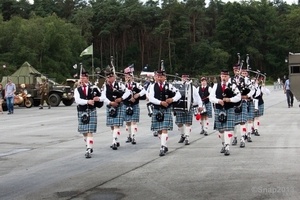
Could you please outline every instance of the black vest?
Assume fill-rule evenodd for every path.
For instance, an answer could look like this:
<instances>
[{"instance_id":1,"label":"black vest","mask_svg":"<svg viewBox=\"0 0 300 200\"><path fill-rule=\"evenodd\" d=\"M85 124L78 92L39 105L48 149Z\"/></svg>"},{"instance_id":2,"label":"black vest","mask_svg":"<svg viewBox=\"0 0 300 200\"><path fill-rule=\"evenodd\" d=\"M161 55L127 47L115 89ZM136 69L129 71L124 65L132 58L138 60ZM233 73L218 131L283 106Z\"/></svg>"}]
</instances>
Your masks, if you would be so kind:
<instances>
[{"instance_id":1,"label":"black vest","mask_svg":"<svg viewBox=\"0 0 300 200\"><path fill-rule=\"evenodd\" d=\"M87 97L83 92L82 87L78 87L77 89L79 93L81 99L92 100L93 100L93 98L97 96L98 97L102 96L101 95L101 93L96 88L92 89L91 87L87 86L87 90L88 92ZM95 101L94 106L90 105L77 105L78 112L79 111L86 111L87 109L87 108L92 110L96 108L95 107L101 108L103 106L103 102L96 102Z\"/></svg>"},{"instance_id":2,"label":"black vest","mask_svg":"<svg viewBox=\"0 0 300 200\"><path fill-rule=\"evenodd\" d=\"M207 85L205 88L203 92L202 90L202 86L199 86L199 91L198 92L201 98L201 99L205 99L204 98L209 96L209 89L208 91L209 87ZM203 104L204 102L205 104L209 102L209 98L205 98L207 99L203 100Z\"/></svg>"},{"instance_id":3,"label":"black vest","mask_svg":"<svg viewBox=\"0 0 300 200\"><path fill-rule=\"evenodd\" d=\"M230 98L235 96L235 95L231 89L229 88L233 85L232 84L228 83L227 87L224 92L223 94L222 89L221 83L218 83L217 86L216 93L216 97L217 99ZM223 107L226 111L227 110L234 107L235 103L229 102L224 102L224 107L219 104L216 104L216 108L219 109L223 109Z\"/></svg>"},{"instance_id":4,"label":"black vest","mask_svg":"<svg viewBox=\"0 0 300 200\"><path fill-rule=\"evenodd\" d=\"M160 91L159 85L158 83L154 83L154 97L159 100L162 101L166 101L167 98L171 98L175 96L175 93L170 90L169 89L169 84L167 83L164 84L162 91ZM154 108L157 109L162 108L166 108L160 105L154 105ZM172 105L170 104L169 104L168 108Z\"/></svg>"},{"instance_id":5,"label":"black vest","mask_svg":"<svg viewBox=\"0 0 300 200\"><path fill-rule=\"evenodd\" d=\"M139 98L136 99L135 102L128 101L130 100L132 96L131 95L123 101L124 105L128 106L130 105L134 106L132 105L135 105L139 103ZM137 89L137 83L133 82L132 83L132 88L131 90L133 94L134 95L140 92L141 91L138 87ZM126 85L126 88L128 88L129 84L128 86L128 82Z\"/></svg>"},{"instance_id":6,"label":"black vest","mask_svg":"<svg viewBox=\"0 0 300 200\"><path fill-rule=\"evenodd\" d=\"M123 96L124 92L120 90L120 88L118 82L114 82L113 87L113 89L111 89L110 84L106 84L106 95L107 99L109 99L111 101L115 101L115 99L120 98Z\"/></svg>"},{"instance_id":7,"label":"black vest","mask_svg":"<svg viewBox=\"0 0 300 200\"><path fill-rule=\"evenodd\" d=\"M258 99L258 104L260 105L264 103L263 98L263 93L261 92L261 94L257 97L254 98L257 99ZM256 90L253 96L253 97L256 96ZM260 90L261 90L261 86L259 86Z\"/></svg>"}]
</instances>

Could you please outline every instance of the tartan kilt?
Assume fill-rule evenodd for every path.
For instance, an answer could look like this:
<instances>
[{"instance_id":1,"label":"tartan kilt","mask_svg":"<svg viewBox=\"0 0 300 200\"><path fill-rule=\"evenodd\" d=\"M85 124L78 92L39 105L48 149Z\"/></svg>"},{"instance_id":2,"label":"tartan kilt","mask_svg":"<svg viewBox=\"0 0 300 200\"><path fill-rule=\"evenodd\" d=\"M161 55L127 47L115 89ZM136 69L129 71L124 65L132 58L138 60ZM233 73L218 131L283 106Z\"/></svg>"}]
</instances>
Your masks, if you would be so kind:
<instances>
[{"instance_id":1,"label":"tartan kilt","mask_svg":"<svg viewBox=\"0 0 300 200\"><path fill-rule=\"evenodd\" d=\"M191 110L188 112L176 112L176 116L175 123L176 125L181 124L188 124L192 125L193 117L193 111Z\"/></svg>"},{"instance_id":2,"label":"tartan kilt","mask_svg":"<svg viewBox=\"0 0 300 200\"><path fill-rule=\"evenodd\" d=\"M207 102L209 103L205 103L205 107L207 112L206 116L207 114L208 118L212 118L212 107L211 102Z\"/></svg>"},{"instance_id":3,"label":"tartan kilt","mask_svg":"<svg viewBox=\"0 0 300 200\"><path fill-rule=\"evenodd\" d=\"M133 115L128 115L126 114L126 110L127 106L123 104L122 108L124 111L124 121L127 122L139 122L140 116L140 109L139 104L136 104L132 106L133 110Z\"/></svg>"},{"instance_id":4,"label":"tartan kilt","mask_svg":"<svg viewBox=\"0 0 300 200\"><path fill-rule=\"evenodd\" d=\"M114 118L109 116L109 107L106 107L106 126L110 127L113 126L123 126L124 120L125 110L123 109L123 105L121 102L121 106L120 104L116 109L117 109L117 116L115 117Z\"/></svg>"},{"instance_id":5,"label":"tartan kilt","mask_svg":"<svg viewBox=\"0 0 300 200\"><path fill-rule=\"evenodd\" d=\"M235 122L235 115L234 108L231 108L227 110L215 109L215 130L216 128L219 132L224 131L232 131L234 130ZM226 113L227 117L227 121L225 123L221 123L218 119L218 116L221 111L224 111Z\"/></svg>"},{"instance_id":6,"label":"tartan kilt","mask_svg":"<svg viewBox=\"0 0 300 200\"><path fill-rule=\"evenodd\" d=\"M247 103L246 101L242 101L242 112L240 113L235 113L235 124L246 123L247 121L248 112L247 107Z\"/></svg>"},{"instance_id":7,"label":"tartan kilt","mask_svg":"<svg viewBox=\"0 0 300 200\"><path fill-rule=\"evenodd\" d=\"M254 105L253 101L249 101L251 102L248 102L248 109L247 120L249 121L253 121L254 119Z\"/></svg>"},{"instance_id":8,"label":"tartan kilt","mask_svg":"<svg viewBox=\"0 0 300 200\"><path fill-rule=\"evenodd\" d=\"M91 133L96 133L97 129L97 113L96 109L90 110L88 108L88 113L90 117L90 120L88 124L83 124L81 119L81 115L86 111L78 111L78 131L80 134Z\"/></svg>"},{"instance_id":9,"label":"tartan kilt","mask_svg":"<svg viewBox=\"0 0 300 200\"><path fill-rule=\"evenodd\" d=\"M263 116L264 112L264 104L262 104L258 106L258 111L255 111L254 113L254 117L259 117Z\"/></svg>"},{"instance_id":10,"label":"tartan kilt","mask_svg":"<svg viewBox=\"0 0 300 200\"><path fill-rule=\"evenodd\" d=\"M166 108L168 109L164 109L158 110L160 109L154 109L153 112L151 120L151 130L153 131L168 130L172 131L173 129L173 117L171 112L171 108ZM164 115L164 121L162 122L158 122L156 119L156 114L159 112L157 111L161 111Z\"/></svg>"}]
</instances>

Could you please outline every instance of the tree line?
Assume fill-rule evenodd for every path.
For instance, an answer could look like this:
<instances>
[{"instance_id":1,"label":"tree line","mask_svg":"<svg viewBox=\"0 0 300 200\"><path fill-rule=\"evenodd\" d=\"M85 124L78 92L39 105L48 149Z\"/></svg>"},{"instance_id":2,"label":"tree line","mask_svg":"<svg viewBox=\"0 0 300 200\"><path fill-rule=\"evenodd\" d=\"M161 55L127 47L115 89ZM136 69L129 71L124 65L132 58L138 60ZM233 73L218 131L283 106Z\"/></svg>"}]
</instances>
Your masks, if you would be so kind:
<instances>
[{"instance_id":1,"label":"tree line","mask_svg":"<svg viewBox=\"0 0 300 200\"><path fill-rule=\"evenodd\" d=\"M150 71L157 70L160 66L160 61L163 60L166 71L171 74L179 74L186 73L194 76L219 74L221 69L230 69L237 61L237 53L241 54L243 60L248 53L250 57L250 68L266 73L268 78L277 79L277 77L288 73L286 59L289 52L300 52L300 16L299 18L300 8L298 4L289 5L281 0L269 1L263 0L259 1L223 2L219 0L211 0L207 6L204 0L187 0L183 1L171 0L154 1L150 0L143 3L136 0L35 0L32 5L26 0L0 0L0 62L7 66L0 71L1 76L11 74L26 61L42 73L61 81L71 77L77 72L72 65L82 63L88 71L92 70L92 65L103 69L110 64L110 56L114 57L116 69L119 71L134 63L136 71L140 71L147 65ZM91 56L79 57L80 53L93 43L93 62Z\"/></svg>"}]
</instances>

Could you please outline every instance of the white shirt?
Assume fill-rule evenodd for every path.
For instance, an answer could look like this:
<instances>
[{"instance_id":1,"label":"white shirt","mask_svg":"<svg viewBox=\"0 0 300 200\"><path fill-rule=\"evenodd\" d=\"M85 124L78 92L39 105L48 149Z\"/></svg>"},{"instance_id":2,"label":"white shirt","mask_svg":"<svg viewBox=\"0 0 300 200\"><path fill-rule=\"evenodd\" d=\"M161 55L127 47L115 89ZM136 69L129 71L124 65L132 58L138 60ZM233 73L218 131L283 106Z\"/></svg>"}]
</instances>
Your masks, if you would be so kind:
<instances>
[{"instance_id":1,"label":"white shirt","mask_svg":"<svg viewBox=\"0 0 300 200\"><path fill-rule=\"evenodd\" d=\"M161 100L155 98L154 95L154 87L155 83L149 86L149 101L152 103L156 105L160 105L161 104ZM168 90L171 90L169 91L175 92L175 96L172 98L174 103L175 102L178 101L181 97L181 95L179 91L171 84L169 82L169 86ZM164 87L165 83L164 82L162 87Z\"/></svg>"},{"instance_id":2,"label":"white shirt","mask_svg":"<svg viewBox=\"0 0 300 200\"><path fill-rule=\"evenodd\" d=\"M74 98L77 105L86 105L88 104L88 100L84 99L82 99L81 100L80 95L78 91L78 88L75 88L74 93ZM102 92L100 97L100 101L103 102L105 99L106 98L104 94L103 96L103 92ZM96 86L90 86L94 88L96 88L100 93L101 91L97 86ZM85 95L87 95L89 91L91 88L90 89L88 85L86 88L87 94ZM83 91L83 87L81 86L82 87L82 91Z\"/></svg>"}]
</instances>

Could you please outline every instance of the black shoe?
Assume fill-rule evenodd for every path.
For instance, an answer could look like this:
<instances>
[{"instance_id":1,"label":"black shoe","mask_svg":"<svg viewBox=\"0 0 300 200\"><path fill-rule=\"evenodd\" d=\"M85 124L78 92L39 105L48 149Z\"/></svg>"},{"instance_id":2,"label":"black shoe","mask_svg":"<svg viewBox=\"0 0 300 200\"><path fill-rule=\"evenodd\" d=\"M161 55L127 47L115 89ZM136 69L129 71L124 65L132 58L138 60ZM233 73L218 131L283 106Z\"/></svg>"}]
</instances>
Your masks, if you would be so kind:
<instances>
[{"instance_id":1,"label":"black shoe","mask_svg":"<svg viewBox=\"0 0 300 200\"><path fill-rule=\"evenodd\" d=\"M229 146L230 145L226 145L225 148L224 156L225 155L226 156L230 155Z\"/></svg>"},{"instance_id":2,"label":"black shoe","mask_svg":"<svg viewBox=\"0 0 300 200\"><path fill-rule=\"evenodd\" d=\"M13 113L9 112L7 114L9 115Z\"/></svg>"},{"instance_id":3,"label":"black shoe","mask_svg":"<svg viewBox=\"0 0 300 200\"><path fill-rule=\"evenodd\" d=\"M190 145L188 137L186 137L185 140L185 145Z\"/></svg>"},{"instance_id":4,"label":"black shoe","mask_svg":"<svg viewBox=\"0 0 300 200\"><path fill-rule=\"evenodd\" d=\"M208 135L207 131L204 131L204 136L208 136Z\"/></svg>"},{"instance_id":5,"label":"black shoe","mask_svg":"<svg viewBox=\"0 0 300 200\"><path fill-rule=\"evenodd\" d=\"M43 109L43 107L38 108L41 109Z\"/></svg>"},{"instance_id":6,"label":"black shoe","mask_svg":"<svg viewBox=\"0 0 300 200\"><path fill-rule=\"evenodd\" d=\"M153 134L154 137L157 137L158 136L158 132L156 131L154 131Z\"/></svg>"},{"instance_id":7,"label":"black shoe","mask_svg":"<svg viewBox=\"0 0 300 200\"><path fill-rule=\"evenodd\" d=\"M247 137L247 142L252 142L251 136L249 132L248 134L249 134Z\"/></svg>"},{"instance_id":8,"label":"black shoe","mask_svg":"<svg viewBox=\"0 0 300 200\"><path fill-rule=\"evenodd\" d=\"M204 130L203 129L200 133L200 134L204 134Z\"/></svg>"},{"instance_id":9,"label":"black shoe","mask_svg":"<svg viewBox=\"0 0 300 200\"><path fill-rule=\"evenodd\" d=\"M237 145L237 138L235 136L232 142L233 147L234 146Z\"/></svg>"},{"instance_id":10,"label":"black shoe","mask_svg":"<svg viewBox=\"0 0 300 200\"><path fill-rule=\"evenodd\" d=\"M91 158L91 149L87 149L86 152L85 157L87 158Z\"/></svg>"},{"instance_id":11,"label":"black shoe","mask_svg":"<svg viewBox=\"0 0 300 200\"><path fill-rule=\"evenodd\" d=\"M126 143L128 143L132 142L132 138L130 137L128 137Z\"/></svg>"},{"instance_id":12,"label":"black shoe","mask_svg":"<svg viewBox=\"0 0 300 200\"><path fill-rule=\"evenodd\" d=\"M51 106L48 106L48 109L51 109Z\"/></svg>"},{"instance_id":13,"label":"black shoe","mask_svg":"<svg viewBox=\"0 0 300 200\"><path fill-rule=\"evenodd\" d=\"M260 135L257 130L256 128L254 135L256 136L260 136Z\"/></svg>"},{"instance_id":14,"label":"black shoe","mask_svg":"<svg viewBox=\"0 0 300 200\"><path fill-rule=\"evenodd\" d=\"M168 150L168 148L164 146L161 146L161 147L160 151L159 156L164 156Z\"/></svg>"},{"instance_id":15,"label":"black shoe","mask_svg":"<svg viewBox=\"0 0 300 200\"><path fill-rule=\"evenodd\" d=\"M132 142L131 143L135 145L136 143L136 142L135 138L132 138Z\"/></svg>"},{"instance_id":16,"label":"black shoe","mask_svg":"<svg viewBox=\"0 0 300 200\"><path fill-rule=\"evenodd\" d=\"M225 152L225 148L224 145L221 149L220 153L224 153Z\"/></svg>"},{"instance_id":17,"label":"black shoe","mask_svg":"<svg viewBox=\"0 0 300 200\"><path fill-rule=\"evenodd\" d=\"M245 143L246 142L242 141L240 143L240 148L244 148L245 147Z\"/></svg>"},{"instance_id":18,"label":"black shoe","mask_svg":"<svg viewBox=\"0 0 300 200\"><path fill-rule=\"evenodd\" d=\"M229 150L225 150L224 154L225 156L229 156L230 154Z\"/></svg>"},{"instance_id":19,"label":"black shoe","mask_svg":"<svg viewBox=\"0 0 300 200\"><path fill-rule=\"evenodd\" d=\"M120 143L118 142L116 142L116 146L119 147L120 147Z\"/></svg>"},{"instance_id":20,"label":"black shoe","mask_svg":"<svg viewBox=\"0 0 300 200\"><path fill-rule=\"evenodd\" d=\"M182 135L181 134L180 141L179 139L178 143L183 143L185 139L186 138Z\"/></svg>"},{"instance_id":21,"label":"black shoe","mask_svg":"<svg viewBox=\"0 0 300 200\"><path fill-rule=\"evenodd\" d=\"M115 143L110 146L113 150L117 150L118 148L117 143Z\"/></svg>"}]
</instances>

